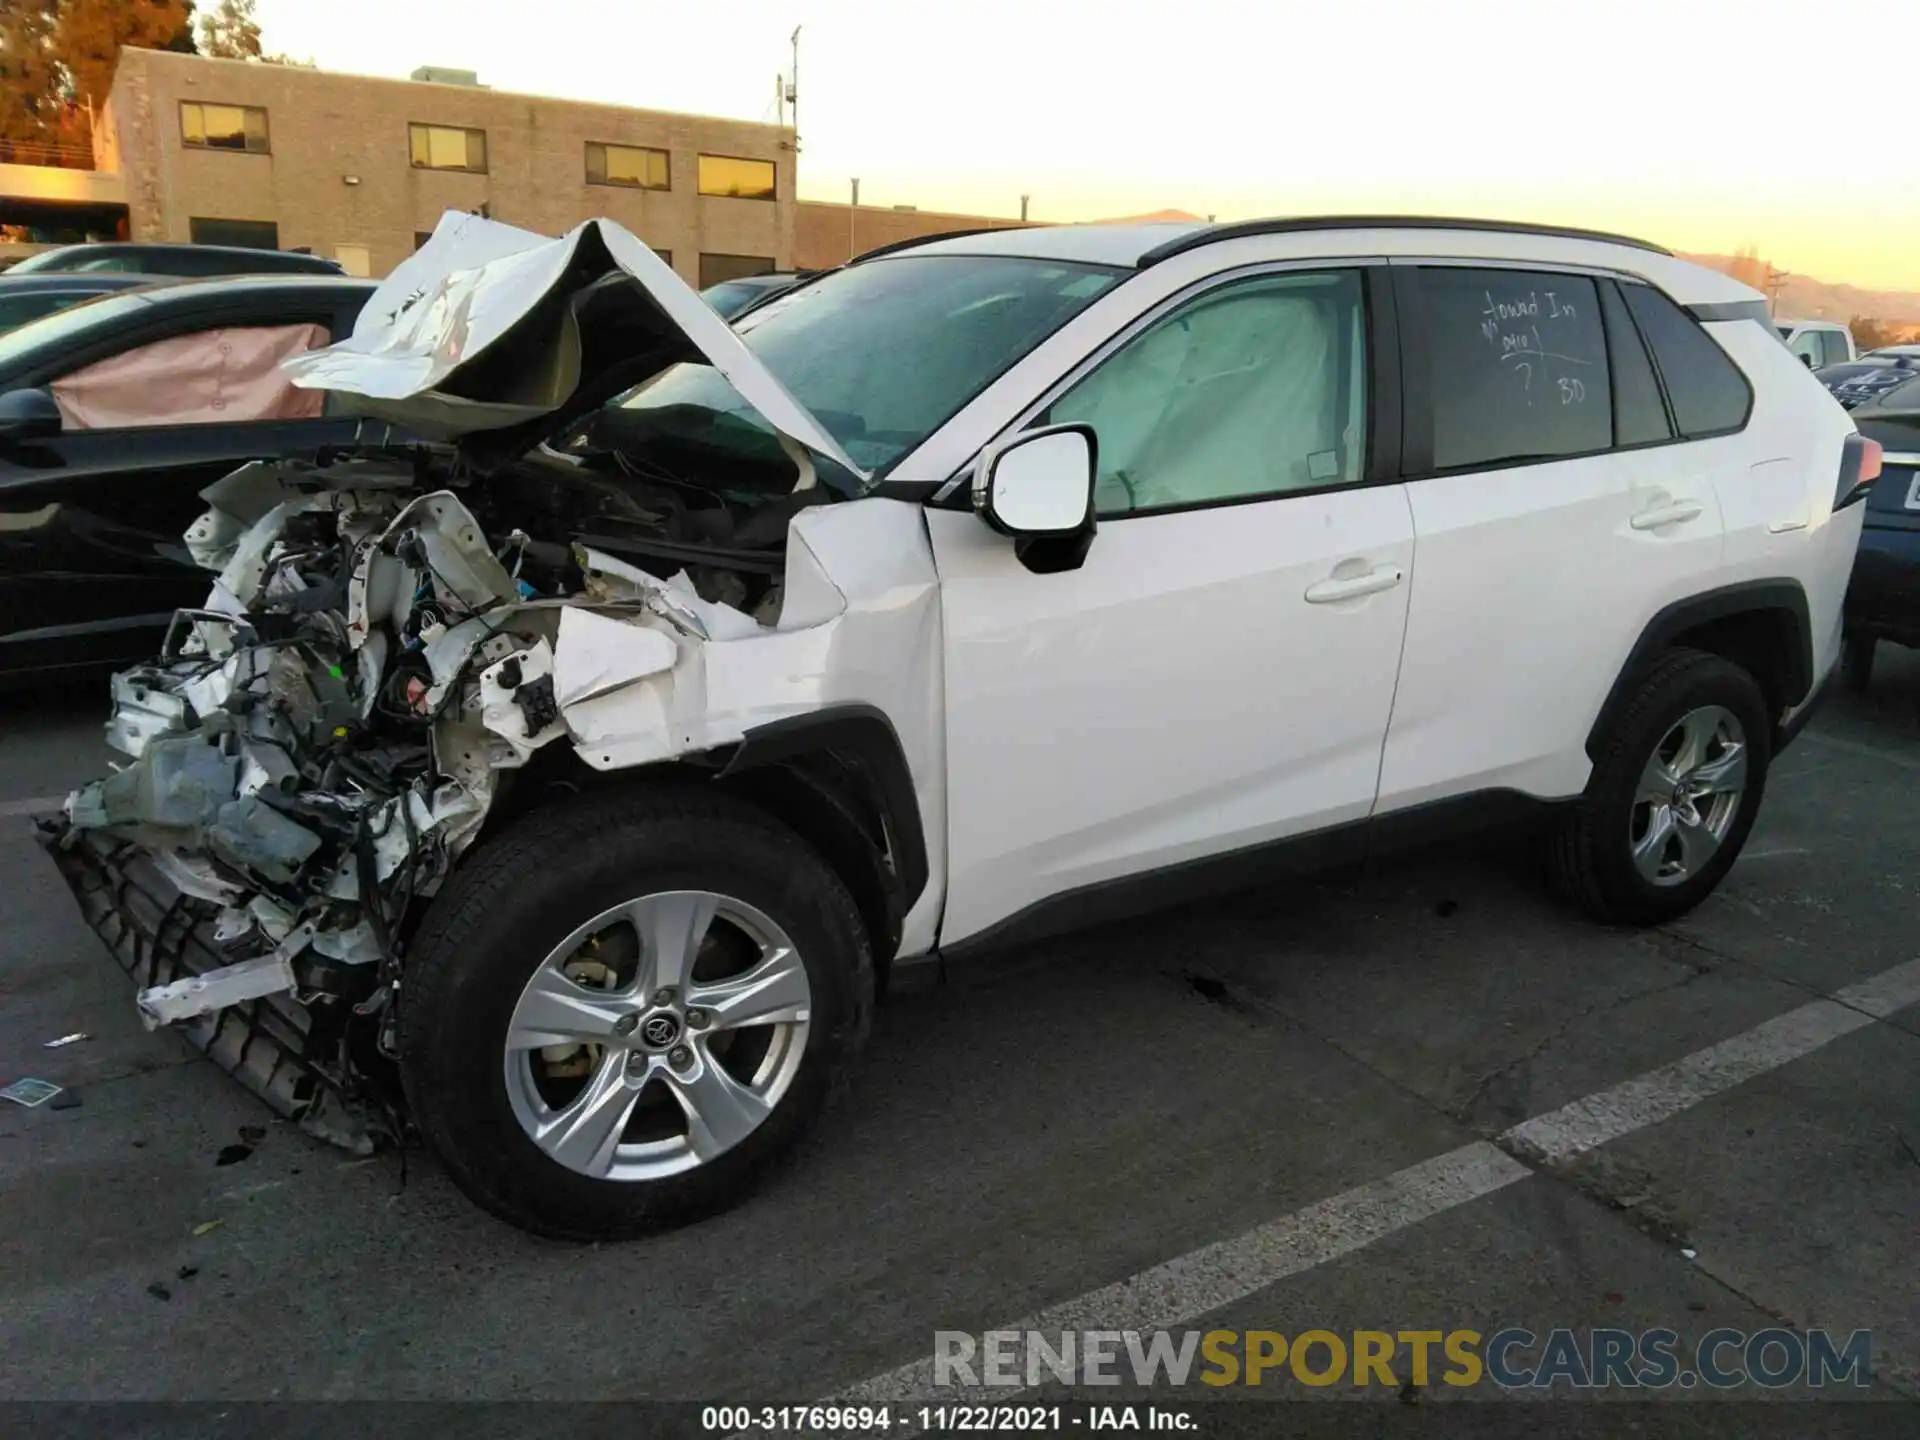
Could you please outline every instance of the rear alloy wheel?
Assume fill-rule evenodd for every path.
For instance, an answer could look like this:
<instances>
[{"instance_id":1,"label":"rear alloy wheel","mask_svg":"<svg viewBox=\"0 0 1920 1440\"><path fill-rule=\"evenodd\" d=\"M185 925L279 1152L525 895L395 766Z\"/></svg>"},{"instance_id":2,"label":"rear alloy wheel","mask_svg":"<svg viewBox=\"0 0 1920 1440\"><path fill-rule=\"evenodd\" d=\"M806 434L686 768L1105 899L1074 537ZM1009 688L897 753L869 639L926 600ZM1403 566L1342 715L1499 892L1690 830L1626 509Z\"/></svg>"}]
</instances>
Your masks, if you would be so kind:
<instances>
[{"instance_id":1,"label":"rear alloy wheel","mask_svg":"<svg viewBox=\"0 0 1920 1440\"><path fill-rule=\"evenodd\" d=\"M1557 888L1600 920L1649 925L1676 918L1701 903L1732 867L1758 814L1770 757L1770 737L1765 700L1751 674L1719 656L1683 649L1667 653L1644 675L1602 734L1587 791L1549 847L1548 860Z\"/></svg>"},{"instance_id":2,"label":"rear alloy wheel","mask_svg":"<svg viewBox=\"0 0 1920 1440\"><path fill-rule=\"evenodd\" d=\"M823 859L782 823L711 787L628 786L532 811L464 860L433 903L407 958L401 990L400 1069L414 1120L457 1184L480 1205L523 1229L560 1239L622 1239L709 1215L741 1199L795 1147L846 1080L871 1024L873 965L866 931L847 889Z\"/></svg>"},{"instance_id":3,"label":"rear alloy wheel","mask_svg":"<svg viewBox=\"0 0 1920 1440\"><path fill-rule=\"evenodd\" d=\"M1635 865L1647 882L1663 888L1684 884L1712 863L1740 810L1745 791L1748 749L1744 729L1737 717L1723 706L1709 705L1687 712L1661 740L1645 766L1629 822L1629 840Z\"/></svg>"}]
</instances>

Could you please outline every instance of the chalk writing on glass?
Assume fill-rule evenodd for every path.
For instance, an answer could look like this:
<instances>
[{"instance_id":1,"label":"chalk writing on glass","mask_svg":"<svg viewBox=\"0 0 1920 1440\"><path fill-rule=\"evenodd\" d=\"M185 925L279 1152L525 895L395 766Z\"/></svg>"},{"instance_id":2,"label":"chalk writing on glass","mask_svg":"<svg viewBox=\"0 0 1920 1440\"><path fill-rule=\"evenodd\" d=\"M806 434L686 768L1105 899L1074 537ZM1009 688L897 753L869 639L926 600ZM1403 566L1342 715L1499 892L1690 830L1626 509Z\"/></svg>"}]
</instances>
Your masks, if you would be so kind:
<instances>
[{"instance_id":1,"label":"chalk writing on glass","mask_svg":"<svg viewBox=\"0 0 1920 1440\"><path fill-rule=\"evenodd\" d=\"M1578 306L1553 290L1534 290L1497 297L1490 290L1482 292L1485 300L1478 331L1501 365L1518 376L1529 407L1534 403L1533 375L1540 372L1544 381L1543 394L1557 394L1561 406L1585 403L1586 385L1568 367L1588 367L1593 362L1561 350L1559 337L1568 334L1568 326L1578 318Z\"/></svg>"}]
</instances>

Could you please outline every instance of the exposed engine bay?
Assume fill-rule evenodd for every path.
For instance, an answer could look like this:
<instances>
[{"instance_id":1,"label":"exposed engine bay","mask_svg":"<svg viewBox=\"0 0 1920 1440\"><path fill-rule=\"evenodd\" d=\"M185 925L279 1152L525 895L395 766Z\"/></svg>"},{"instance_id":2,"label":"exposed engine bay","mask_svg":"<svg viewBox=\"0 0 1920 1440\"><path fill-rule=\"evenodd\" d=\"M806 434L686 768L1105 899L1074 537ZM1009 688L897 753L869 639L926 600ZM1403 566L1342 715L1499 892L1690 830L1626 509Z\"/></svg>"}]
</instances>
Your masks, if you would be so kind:
<instances>
[{"instance_id":1,"label":"exposed engine bay","mask_svg":"<svg viewBox=\"0 0 1920 1440\"><path fill-rule=\"evenodd\" d=\"M109 739L132 763L75 793L66 810L74 838L91 832L139 846L180 893L212 908L219 968L142 991L138 1002L149 1023L174 1023L281 991L371 1023L376 1050L397 972L400 936L417 901L431 897L511 781L546 745L581 734L562 710L590 715L593 701L676 664L682 640L738 637L778 621L787 521L821 492L778 497L754 508L545 455L462 491L434 487L441 458L424 449L416 459L346 459L330 465L255 462L205 492L211 507L187 535L195 560L217 574L207 607L179 614L160 657L114 677ZM737 566L677 562L707 545ZM542 781L564 784L564 766L552 765Z\"/></svg>"},{"instance_id":2,"label":"exposed engine bay","mask_svg":"<svg viewBox=\"0 0 1920 1440\"><path fill-rule=\"evenodd\" d=\"M447 439L245 466L201 492L209 508L185 535L192 558L214 576L206 604L176 616L160 655L113 678L108 740L127 762L74 793L42 835L91 922L140 985L138 1005L148 1025L178 1025L209 1055L309 1131L363 1153L405 1127L391 1064L407 936L456 863L488 827L609 771L714 752L755 723L815 708L836 694L841 621L865 612L853 672L892 674L924 693L938 595L915 517L903 506L838 506L815 461L860 473L701 302L618 227L554 241L451 215L431 242L378 291L407 297L340 345L287 365L297 382L343 391L371 413ZM767 422L746 437L731 413L660 425L602 404L633 367L605 362L615 337L655 371L685 360L714 365ZM510 271L504 301L488 311L488 255ZM558 1052L545 1058L563 1074L581 1058ZM519 353L535 382L500 360ZM851 523L809 530L838 511Z\"/></svg>"}]
</instances>

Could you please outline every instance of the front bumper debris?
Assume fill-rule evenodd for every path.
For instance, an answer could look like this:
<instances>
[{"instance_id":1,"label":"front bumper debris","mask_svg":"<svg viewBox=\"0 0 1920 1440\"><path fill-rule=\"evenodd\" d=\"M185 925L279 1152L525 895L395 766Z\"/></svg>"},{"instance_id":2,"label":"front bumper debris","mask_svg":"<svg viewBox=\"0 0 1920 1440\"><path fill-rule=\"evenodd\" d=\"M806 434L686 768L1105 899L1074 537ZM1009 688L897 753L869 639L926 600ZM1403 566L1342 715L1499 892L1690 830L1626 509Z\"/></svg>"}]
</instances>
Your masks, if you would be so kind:
<instances>
[{"instance_id":1,"label":"front bumper debris","mask_svg":"<svg viewBox=\"0 0 1920 1440\"><path fill-rule=\"evenodd\" d=\"M355 1014L344 1004L331 1011L299 1003L290 990L232 1003L179 1021L171 1028L282 1116L316 1137L363 1155L398 1137L397 1112L377 1078L345 1066ZM38 819L38 838L72 891L84 918L141 991L189 980L230 965L213 934L218 905L181 893L142 847L95 831L73 830L63 816Z\"/></svg>"}]
</instances>

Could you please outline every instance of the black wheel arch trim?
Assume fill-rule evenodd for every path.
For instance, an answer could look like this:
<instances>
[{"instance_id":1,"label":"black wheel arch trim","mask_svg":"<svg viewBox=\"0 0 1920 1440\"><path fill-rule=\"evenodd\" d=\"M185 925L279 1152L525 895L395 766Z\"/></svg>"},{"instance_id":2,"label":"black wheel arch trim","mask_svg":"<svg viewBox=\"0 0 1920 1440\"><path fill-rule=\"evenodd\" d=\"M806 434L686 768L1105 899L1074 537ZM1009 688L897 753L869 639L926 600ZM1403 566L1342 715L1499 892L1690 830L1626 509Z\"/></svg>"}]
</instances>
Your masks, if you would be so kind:
<instances>
[{"instance_id":1,"label":"black wheel arch trim","mask_svg":"<svg viewBox=\"0 0 1920 1440\"><path fill-rule=\"evenodd\" d=\"M1808 698L1814 687L1814 653L1809 606L1803 586L1794 579L1771 579L1739 583L1687 597L1662 608L1644 627L1616 677L1587 736L1585 747L1590 757L1597 758L1604 735L1627 700L1632 685L1650 661L1682 635L1702 625L1747 614L1778 613L1787 615L1792 633L1785 659L1787 663L1785 708L1790 709ZM1777 725L1781 716L1770 717Z\"/></svg>"},{"instance_id":2,"label":"black wheel arch trim","mask_svg":"<svg viewBox=\"0 0 1920 1440\"><path fill-rule=\"evenodd\" d=\"M924 824L910 767L893 722L882 709L866 703L843 703L747 729L720 772L721 779L804 754L826 751L854 760L872 780L903 894L903 912L917 901L927 886L929 870Z\"/></svg>"}]
</instances>

